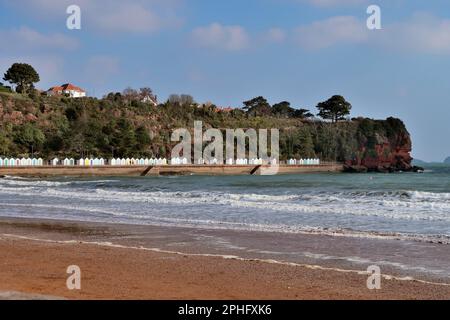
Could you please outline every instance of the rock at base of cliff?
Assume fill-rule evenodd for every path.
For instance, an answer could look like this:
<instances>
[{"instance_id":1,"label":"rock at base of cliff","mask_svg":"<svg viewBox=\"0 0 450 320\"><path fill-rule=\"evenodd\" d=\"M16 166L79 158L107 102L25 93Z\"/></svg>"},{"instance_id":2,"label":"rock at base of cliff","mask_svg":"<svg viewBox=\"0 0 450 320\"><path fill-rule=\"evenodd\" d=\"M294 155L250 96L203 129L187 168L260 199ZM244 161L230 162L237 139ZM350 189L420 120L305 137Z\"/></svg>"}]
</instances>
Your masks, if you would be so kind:
<instances>
[{"instance_id":1,"label":"rock at base of cliff","mask_svg":"<svg viewBox=\"0 0 450 320\"><path fill-rule=\"evenodd\" d=\"M422 173L424 172L424 168L417 166L398 168L383 166L379 166L375 168L369 168L365 166L361 165L345 165L344 168L344 172L349 173L364 173L373 172L384 173L405 172L409 172Z\"/></svg>"},{"instance_id":2,"label":"rock at base of cliff","mask_svg":"<svg viewBox=\"0 0 450 320\"><path fill-rule=\"evenodd\" d=\"M358 165L345 165L344 168L344 172L349 173L366 173L368 172L368 168L366 166Z\"/></svg>"}]
</instances>

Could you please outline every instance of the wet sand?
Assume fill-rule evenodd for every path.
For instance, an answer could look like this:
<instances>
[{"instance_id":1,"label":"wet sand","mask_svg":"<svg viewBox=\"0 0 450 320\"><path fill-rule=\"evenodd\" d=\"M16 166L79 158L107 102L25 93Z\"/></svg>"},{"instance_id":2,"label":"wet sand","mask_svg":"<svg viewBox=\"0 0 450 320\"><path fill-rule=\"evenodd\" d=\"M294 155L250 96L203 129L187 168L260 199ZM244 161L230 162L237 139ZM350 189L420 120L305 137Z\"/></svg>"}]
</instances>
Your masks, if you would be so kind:
<instances>
[{"instance_id":1,"label":"wet sand","mask_svg":"<svg viewBox=\"0 0 450 320\"><path fill-rule=\"evenodd\" d=\"M39 295L72 299L450 299L450 287L413 281L382 280L382 290L368 290L366 284L368 275L297 264L280 264L269 261L218 255L196 254L200 251L194 247L187 248L183 253L178 246L173 250L161 249L157 240L163 241L164 232L157 233L158 227L105 225L56 221L9 219L0 219L0 292ZM67 268L70 264L81 267L81 291L71 291L66 288ZM154 237L142 242L140 235L148 232Z\"/></svg>"}]
</instances>

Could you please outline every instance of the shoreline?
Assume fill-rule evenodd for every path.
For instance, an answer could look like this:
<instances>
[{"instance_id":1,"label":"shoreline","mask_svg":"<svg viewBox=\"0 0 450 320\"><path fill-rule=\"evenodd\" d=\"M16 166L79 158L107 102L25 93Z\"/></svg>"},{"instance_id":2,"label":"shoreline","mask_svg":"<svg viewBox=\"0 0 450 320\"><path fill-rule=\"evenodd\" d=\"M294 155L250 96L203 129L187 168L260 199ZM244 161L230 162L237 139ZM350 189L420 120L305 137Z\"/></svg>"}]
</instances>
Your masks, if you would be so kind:
<instances>
[{"instance_id":1,"label":"shoreline","mask_svg":"<svg viewBox=\"0 0 450 320\"><path fill-rule=\"evenodd\" d=\"M201 251L209 244L197 246L161 248L160 243L172 239L176 244L179 239L174 237L183 231L157 227L74 222L38 219L0 218L0 258L4 262L0 267L0 292L20 292L28 294L77 299L300 299L450 299L450 286L384 276L381 290L367 290L366 283L368 275L362 270L341 270L336 266L319 266L297 263L281 263L268 259L258 259L218 252ZM66 269L70 265L79 265L82 270L82 290L78 292L68 291L64 284L67 278Z\"/></svg>"},{"instance_id":2,"label":"shoreline","mask_svg":"<svg viewBox=\"0 0 450 320\"><path fill-rule=\"evenodd\" d=\"M51 166L31 167L0 167L0 176L43 177L68 176L76 176L80 177L87 176L128 176L133 177L176 175L207 175L211 176L242 175L261 175L261 169L270 169L271 166L249 165L168 165L166 166L106 166L84 167ZM316 173L340 173L344 172L344 165L338 164L325 164L321 165L309 165L305 166L297 165L280 165L277 174L293 174Z\"/></svg>"}]
</instances>

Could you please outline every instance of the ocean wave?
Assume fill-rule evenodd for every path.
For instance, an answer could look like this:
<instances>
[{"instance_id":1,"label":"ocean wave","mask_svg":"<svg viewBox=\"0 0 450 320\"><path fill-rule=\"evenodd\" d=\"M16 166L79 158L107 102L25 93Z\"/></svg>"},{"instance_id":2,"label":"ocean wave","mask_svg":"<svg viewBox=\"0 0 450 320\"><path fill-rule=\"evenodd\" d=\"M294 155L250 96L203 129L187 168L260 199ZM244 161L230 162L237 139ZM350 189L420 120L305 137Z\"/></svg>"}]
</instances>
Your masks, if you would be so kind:
<instances>
[{"instance_id":1,"label":"ocean wave","mask_svg":"<svg viewBox=\"0 0 450 320\"><path fill-rule=\"evenodd\" d=\"M25 187L58 187L65 186L88 185L94 185L104 183L110 183L119 181L117 180L89 180L67 181L60 181L42 180L27 178L15 177L11 177L7 176L0 180L0 187L6 186Z\"/></svg>"},{"instance_id":2,"label":"ocean wave","mask_svg":"<svg viewBox=\"0 0 450 320\"><path fill-rule=\"evenodd\" d=\"M398 220L411 220L450 221L450 202L444 199L450 199L450 194L446 193L441 194L437 193L409 191L387 192L326 192L272 195L248 193L230 193L211 191L167 191L139 192L97 188L90 190L75 187L67 188L65 183L46 181L41 181L39 185L29 184L25 187L17 188L18 185L1 188L0 194L16 195L22 197L41 197L73 200L80 205L86 205L90 203L117 203L154 204L180 206L200 206L205 205L235 208L249 208L265 212L269 211L287 213L347 215L380 217Z\"/></svg>"},{"instance_id":3,"label":"ocean wave","mask_svg":"<svg viewBox=\"0 0 450 320\"><path fill-rule=\"evenodd\" d=\"M89 222L104 221L102 218L119 218L106 220L111 223L127 223L139 225L148 225L170 227L195 228L222 230L251 231L294 234L300 234L319 235L339 237L409 241L450 245L450 235L436 234L428 235L394 232L360 231L347 228L333 228L303 225L271 224L237 222L208 219L201 219L164 217L145 214L129 213L125 213L119 209L107 209L92 207L81 207L70 205L3 203L2 206L8 207L38 209L47 209L45 214L33 212L33 218L55 219L68 220L74 219L73 215L64 213L63 210L76 213L77 220ZM48 214L49 210L53 212L58 212L57 215ZM26 215L15 215L13 217L30 217Z\"/></svg>"}]
</instances>

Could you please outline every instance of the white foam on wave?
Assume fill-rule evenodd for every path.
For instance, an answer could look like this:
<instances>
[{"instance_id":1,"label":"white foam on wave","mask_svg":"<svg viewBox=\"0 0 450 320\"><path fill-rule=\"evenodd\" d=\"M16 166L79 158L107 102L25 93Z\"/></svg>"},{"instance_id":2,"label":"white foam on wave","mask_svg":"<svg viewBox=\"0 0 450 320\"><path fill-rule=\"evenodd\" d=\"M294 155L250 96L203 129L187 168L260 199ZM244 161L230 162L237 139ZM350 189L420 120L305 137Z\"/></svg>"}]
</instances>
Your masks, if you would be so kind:
<instances>
[{"instance_id":1,"label":"white foam on wave","mask_svg":"<svg viewBox=\"0 0 450 320\"><path fill-rule=\"evenodd\" d=\"M45 209L50 209L53 211L59 211L57 215L48 214L47 210L45 214L33 212L31 217L36 218L70 220L90 222L100 222L105 220L105 216L113 219L107 219L107 223L127 223L139 225L147 225L167 227L196 228L212 230L229 230L257 232L264 232L315 235L321 235L337 237L358 238L382 240L396 240L420 242L433 243L446 245L450 244L450 236L446 235L425 235L389 232L361 231L348 229L321 227L304 225L269 224L238 222L194 218L184 218L164 217L148 214L125 213L119 209L116 210L92 207L68 205L3 203L0 207L15 207ZM29 218L31 215L19 215L15 212L11 217ZM81 217L79 214L81 212L87 213ZM62 210L67 210L68 214L61 211ZM77 213L76 217L72 213Z\"/></svg>"},{"instance_id":2,"label":"white foam on wave","mask_svg":"<svg viewBox=\"0 0 450 320\"><path fill-rule=\"evenodd\" d=\"M82 200L84 205L87 202L117 202L151 204L182 205L208 205L255 209L275 212L313 214L346 215L380 217L397 220L421 220L450 222L450 202L441 200L450 198L450 194L445 193L405 192L393 192L390 196L378 195L381 193L357 193L351 192L347 194L343 192L331 193L307 193L295 195L234 194L205 191L176 192L170 191L143 192L108 190L100 188L90 191L79 188L66 189L56 185L50 185L52 187L29 189L34 187L14 188L1 188L0 193L14 194L33 197L37 195L52 198Z\"/></svg>"},{"instance_id":3,"label":"white foam on wave","mask_svg":"<svg viewBox=\"0 0 450 320\"><path fill-rule=\"evenodd\" d=\"M98 184L113 182L121 180L42 181L15 179L0 179L0 197L7 199L20 199L17 204L0 202L0 207L45 208L52 209L45 218L63 218L67 215L76 220L76 212L86 213L81 219L112 222L136 223L177 226L296 233L314 233L341 236L410 240L448 244L450 238L442 224L450 222L450 193L445 193L414 191L356 191L352 190L320 191L300 191L296 194L289 194L229 193L208 190L184 191L148 191L138 192L99 187ZM328 221L339 221L343 216L347 221L354 216L363 218L356 220L365 223L364 217L379 217L393 221L393 233L381 232L372 232L310 227L300 219L295 220L296 215L307 218L310 224L325 226L320 219L324 218ZM395 223L403 224L409 221L427 221L440 224L437 232L427 231L430 235L399 233L394 230L406 230L396 227ZM232 216L225 212L251 212L251 218ZM357 224L350 223L346 225L354 229L360 229ZM88 189L84 184L94 184L95 188ZM35 213L30 211L27 217L33 217ZM283 221L296 222L283 224ZM203 207L205 214L200 213ZM163 207L162 212L157 206ZM242 210L227 210L237 208Z\"/></svg>"}]
</instances>

